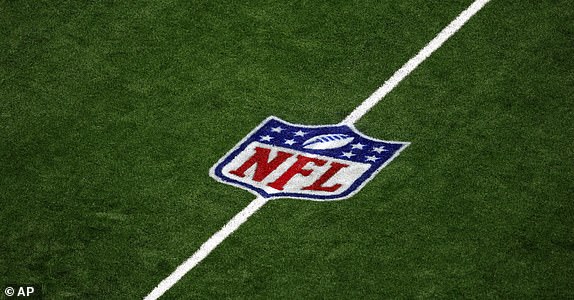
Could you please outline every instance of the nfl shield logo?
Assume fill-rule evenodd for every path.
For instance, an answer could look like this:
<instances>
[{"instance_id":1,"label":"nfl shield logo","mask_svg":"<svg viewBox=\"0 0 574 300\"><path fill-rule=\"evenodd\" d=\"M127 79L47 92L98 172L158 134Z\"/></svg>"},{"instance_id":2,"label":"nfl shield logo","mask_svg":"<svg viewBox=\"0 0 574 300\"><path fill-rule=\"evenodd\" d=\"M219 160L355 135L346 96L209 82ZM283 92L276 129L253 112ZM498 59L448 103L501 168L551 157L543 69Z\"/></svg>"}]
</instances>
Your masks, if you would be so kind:
<instances>
[{"instance_id":1,"label":"nfl shield logo","mask_svg":"<svg viewBox=\"0 0 574 300\"><path fill-rule=\"evenodd\" d=\"M214 165L209 174L216 180L245 189L264 198L295 198L319 201L338 200L349 198L357 192L383 168L395 158L409 143L405 142L384 141L371 138L359 132L351 125L335 125L311 126L292 124L273 116L266 119Z\"/></svg>"}]
</instances>

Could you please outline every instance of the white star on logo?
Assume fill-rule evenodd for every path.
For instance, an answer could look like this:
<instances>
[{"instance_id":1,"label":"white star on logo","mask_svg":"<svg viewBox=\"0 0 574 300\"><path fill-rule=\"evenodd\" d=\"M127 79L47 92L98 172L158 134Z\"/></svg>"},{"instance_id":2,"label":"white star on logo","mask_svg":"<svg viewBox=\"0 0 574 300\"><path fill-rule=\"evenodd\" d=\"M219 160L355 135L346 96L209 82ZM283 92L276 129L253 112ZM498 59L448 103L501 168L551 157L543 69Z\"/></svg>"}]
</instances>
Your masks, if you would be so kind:
<instances>
[{"instance_id":1,"label":"white star on logo","mask_svg":"<svg viewBox=\"0 0 574 300\"><path fill-rule=\"evenodd\" d=\"M269 142L274 138L268 135L264 135L266 136L262 136L260 137L260 141L265 141Z\"/></svg>"},{"instance_id":2,"label":"white star on logo","mask_svg":"<svg viewBox=\"0 0 574 300\"><path fill-rule=\"evenodd\" d=\"M289 140L285 140L284 144L292 145L296 143L295 140L291 139L287 139Z\"/></svg>"},{"instance_id":3,"label":"white star on logo","mask_svg":"<svg viewBox=\"0 0 574 300\"><path fill-rule=\"evenodd\" d=\"M360 143L358 143L350 145L352 146L352 149L358 149L362 150L365 145Z\"/></svg>"},{"instance_id":4,"label":"white star on logo","mask_svg":"<svg viewBox=\"0 0 574 300\"><path fill-rule=\"evenodd\" d=\"M295 136L299 136L303 137L306 133L307 135L307 133L300 130L296 132L295 131Z\"/></svg>"},{"instance_id":5,"label":"white star on logo","mask_svg":"<svg viewBox=\"0 0 574 300\"><path fill-rule=\"evenodd\" d=\"M378 158L374 156L366 156L366 161L370 161L374 162L379 159L380 158Z\"/></svg>"},{"instance_id":6,"label":"white star on logo","mask_svg":"<svg viewBox=\"0 0 574 300\"><path fill-rule=\"evenodd\" d=\"M384 149L384 146L380 146L378 147L373 147L372 151L376 152L380 154L380 153L388 150Z\"/></svg>"},{"instance_id":7,"label":"white star on logo","mask_svg":"<svg viewBox=\"0 0 574 300\"><path fill-rule=\"evenodd\" d=\"M272 132L281 133L281 131L285 130L284 128L280 127L275 127L277 128L272 128L271 130Z\"/></svg>"},{"instance_id":8,"label":"white star on logo","mask_svg":"<svg viewBox=\"0 0 574 300\"><path fill-rule=\"evenodd\" d=\"M350 157L355 156L355 154L351 152L343 152L343 154L341 156L348 158L352 158Z\"/></svg>"}]
</instances>

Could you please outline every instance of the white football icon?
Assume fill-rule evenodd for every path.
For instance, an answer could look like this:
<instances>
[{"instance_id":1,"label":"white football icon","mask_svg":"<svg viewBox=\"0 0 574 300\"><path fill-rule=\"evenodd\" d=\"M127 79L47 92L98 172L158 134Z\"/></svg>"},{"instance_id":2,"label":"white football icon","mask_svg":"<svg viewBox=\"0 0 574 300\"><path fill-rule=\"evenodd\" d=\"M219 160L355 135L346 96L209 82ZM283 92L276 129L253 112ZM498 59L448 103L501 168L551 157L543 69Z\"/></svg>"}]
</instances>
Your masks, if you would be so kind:
<instances>
[{"instance_id":1,"label":"white football icon","mask_svg":"<svg viewBox=\"0 0 574 300\"><path fill-rule=\"evenodd\" d=\"M354 138L349 136L345 134L324 134L326 135L321 135L313 137L305 141L303 145L305 149L310 149L321 150L339 148L345 146L353 141Z\"/></svg>"}]
</instances>

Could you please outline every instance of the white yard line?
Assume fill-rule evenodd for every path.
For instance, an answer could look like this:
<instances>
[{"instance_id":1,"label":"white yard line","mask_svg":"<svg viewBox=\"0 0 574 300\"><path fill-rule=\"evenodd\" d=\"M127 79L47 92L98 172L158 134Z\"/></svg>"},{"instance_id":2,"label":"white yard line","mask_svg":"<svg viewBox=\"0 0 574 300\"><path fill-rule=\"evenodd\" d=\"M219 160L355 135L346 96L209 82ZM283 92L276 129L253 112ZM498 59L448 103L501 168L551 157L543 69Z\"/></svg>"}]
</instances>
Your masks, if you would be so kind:
<instances>
[{"instance_id":1,"label":"white yard line","mask_svg":"<svg viewBox=\"0 0 574 300\"><path fill-rule=\"evenodd\" d=\"M385 83L363 102L340 123L342 124L354 124L361 118L380 101L390 92L405 78L446 41L455 33L490 0L478 0L473 3L465 10L460 14L433 39L412 58L408 61L389 78Z\"/></svg>"},{"instance_id":2,"label":"white yard line","mask_svg":"<svg viewBox=\"0 0 574 300\"><path fill-rule=\"evenodd\" d=\"M341 123L351 125L355 123L362 117L391 91L420 64L442 45L443 43L455 33L475 14L490 0L476 0L446 27L415 56L406 63L389 78L384 84L362 103L349 114ZM226 238L236 230L252 215L270 200L269 199L258 197L236 215L222 228L212 236L189 258L184 262L171 274L158 284L144 299L147 300L154 300L159 298L187 273L198 264L206 257Z\"/></svg>"},{"instance_id":3,"label":"white yard line","mask_svg":"<svg viewBox=\"0 0 574 300\"><path fill-rule=\"evenodd\" d=\"M146 300L157 299L167 291L188 272L206 257L225 239L231 234L252 215L266 203L270 200L269 199L258 197L236 215L223 227L206 241L195 253L179 266L178 266L174 272L167 277L156 286L153 291L144 298Z\"/></svg>"}]
</instances>

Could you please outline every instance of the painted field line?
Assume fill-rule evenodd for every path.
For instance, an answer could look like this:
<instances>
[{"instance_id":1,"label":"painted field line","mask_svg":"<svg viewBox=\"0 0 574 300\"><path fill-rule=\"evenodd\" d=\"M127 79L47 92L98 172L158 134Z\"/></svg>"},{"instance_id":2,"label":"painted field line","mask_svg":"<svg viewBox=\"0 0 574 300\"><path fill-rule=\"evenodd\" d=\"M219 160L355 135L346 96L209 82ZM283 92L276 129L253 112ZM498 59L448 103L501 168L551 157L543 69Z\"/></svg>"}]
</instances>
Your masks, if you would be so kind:
<instances>
[{"instance_id":1,"label":"painted field line","mask_svg":"<svg viewBox=\"0 0 574 300\"><path fill-rule=\"evenodd\" d=\"M341 123L351 125L355 123L361 118L403 80L407 76L435 51L442 46L443 43L455 33L475 14L490 0L476 0L465 10L458 16L421 50L398 70L378 89L368 98L350 113ZM256 212L269 201L269 199L258 197L231 219L228 223L212 236L189 258L179 266L177 267L175 271L159 283L143 300L154 300L159 298L187 273L198 264L206 257L226 238L236 230L252 215Z\"/></svg>"},{"instance_id":2,"label":"painted field line","mask_svg":"<svg viewBox=\"0 0 574 300\"><path fill-rule=\"evenodd\" d=\"M340 124L354 124L361 118L380 101L425 60L456 32L490 0L478 0L474 2L465 10L460 14L433 39L412 58L408 61L399 69L377 90L350 113Z\"/></svg>"},{"instance_id":3,"label":"painted field line","mask_svg":"<svg viewBox=\"0 0 574 300\"><path fill-rule=\"evenodd\" d=\"M258 197L236 215L223 227L206 241L195 253L179 266L177 267L175 271L163 280L159 284L151 293L147 295L144 299L149 300L158 298L169 289L187 273L206 257L214 249L225 239L231 234L252 215L266 203L270 200L269 199Z\"/></svg>"}]
</instances>

